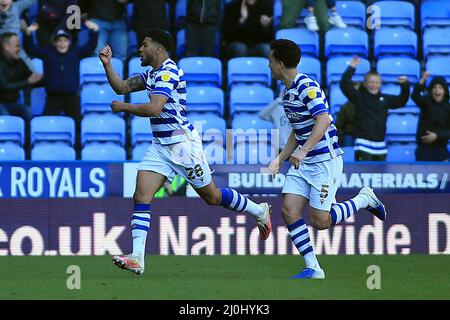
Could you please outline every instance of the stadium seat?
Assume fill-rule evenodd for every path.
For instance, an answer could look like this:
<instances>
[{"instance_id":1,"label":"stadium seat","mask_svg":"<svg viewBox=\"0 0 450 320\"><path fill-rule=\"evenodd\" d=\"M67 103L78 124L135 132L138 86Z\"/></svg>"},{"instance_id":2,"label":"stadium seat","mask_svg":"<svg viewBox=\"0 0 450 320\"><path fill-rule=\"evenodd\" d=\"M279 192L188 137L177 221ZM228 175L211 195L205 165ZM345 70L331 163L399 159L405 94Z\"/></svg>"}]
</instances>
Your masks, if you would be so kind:
<instances>
[{"instance_id":1,"label":"stadium seat","mask_svg":"<svg viewBox=\"0 0 450 320\"><path fill-rule=\"evenodd\" d=\"M348 100L348 99L342 92L339 86L340 85L331 85L330 90L329 101L330 111L333 116L333 117L339 112L341 108Z\"/></svg>"},{"instance_id":2,"label":"stadium seat","mask_svg":"<svg viewBox=\"0 0 450 320\"><path fill-rule=\"evenodd\" d=\"M114 143L106 142L102 143L98 142L92 142L83 147L81 154L81 159L89 161L109 161L107 162L116 161L122 161L126 160L126 153L124 148Z\"/></svg>"},{"instance_id":3,"label":"stadium seat","mask_svg":"<svg viewBox=\"0 0 450 320\"><path fill-rule=\"evenodd\" d=\"M41 87L37 88L31 89L31 93L30 100L32 112L34 116L40 116L44 112L46 100L46 95L45 88Z\"/></svg>"},{"instance_id":4,"label":"stadium seat","mask_svg":"<svg viewBox=\"0 0 450 320\"><path fill-rule=\"evenodd\" d=\"M129 30L127 35L128 37L128 49L127 47L128 56L133 56L137 55L138 50L140 45L137 42L137 35L135 31L131 30Z\"/></svg>"},{"instance_id":5,"label":"stadium seat","mask_svg":"<svg viewBox=\"0 0 450 320\"><path fill-rule=\"evenodd\" d=\"M112 88L111 88L109 84L90 84L83 87L81 91L81 113L83 114L93 112L111 112L110 106L112 101L116 100L120 101L124 101L124 96L120 95L116 95Z\"/></svg>"},{"instance_id":6,"label":"stadium seat","mask_svg":"<svg viewBox=\"0 0 450 320\"><path fill-rule=\"evenodd\" d=\"M249 164L268 165L272 160L276 158L278 150L270 145L264 142L256 143L243 142L235 145L233 155L233 164Z\"/></svg>"},{"instance_id":7,"label":"stadium seat","mask_svg":"<svg viewBox=\"0 0 450 320\"><path fill-rule=\"evenodd\" d=\"M135 116L131 121L131 142L132 146L145 142L151 143L153 139L153 136L151 128L150 119L145 117L141 117Z\"/></svg>"},{"instance_id":8,"label":"stadium seat","mask_svg":"<svg viewBox=\"0 0 450 320\"><path fill-rule=\"evenodd\" d=\"M398 114L389 114L386 125L387 127L386 137L388 141L392 142L396 141L413 142L415 141L415 136L417 128L418 116L410 114L406 114L402 115Z\"/></svg>"},{"instance_id":9,"label":"stadium seat","mask_svg":"<svg viewBox=\"0 0 450 320\"><path fill-rule=\"evenodd\" d=\"M274 123L262 119L257 115L243 113L235 116L232 122L233 142L234 144L241 143L245 141L252 142L270 142L271 140L272 134L271 130L274 129Z\"/></svg>"},{"instance_id":10,"label":"stadium seat","mask_svg":"<svg viewBox=\"0 0 450 320\"><path fill-rule=\"evenodd\" d=\"M378 1L373 4L379 7L379 16L381 24L381 28L388 27L396 27L401 26L410 29L414 29L415 25L415 8L413 4L406 1Z\"/></svg>"},{"instance_id":11,"label":"stadium seat","mask_svg":"<svg viewBox=\"0 0 450 320\"><path fill-rule=\"evenodd\" d=\"M348 146L344 147L341 147L341 148L344 152L343 157L343 161L346 163L350 162L354 162L355 160L355 153L354 146Z\"/></svg>"},{"instance_id":12,"label":"stadium seat","mask_svg":"<svg viewBox=\"0 0 450 320\"><path fill-rule=\"evenodd\" d=\"M197 85L203 84L216 86L221 88L222 84L222 64L220 60L216 58L210 57L189 57L180 59L178 65L183 71L186 80L188 85L194 84Z\"/></svg>"},{"instance_id":13,"label":"stadium seat","mask_svg":"<svg viewBox=\"0 0 450 320\"><path fill-rule=\"evenodd\" d=\"M440 1L423 1L421 5L421 26L422 30L429 27L437 27L450 26L450 2L446 0Z\"/></svg>"},{"instance_id":14,"label":"stadium seat","mask_svg":"<svg viewBox=\"0 0 450 320\"><path fill-rule=\"evenodd\" d=\"M49 142L52 141L56 141L65 143L69 145L73 146L75 142L75 122L72 118L64 116L40 116L38 117L34 117L31 121L30 127L31 143L33 146L36 142L45 141Z\"/></svg>"},{"instance_id":15,"label":"stadium seat","mask_svg":"<svg viewBox=\"0 0 450 320\"><path fill-rule=\"evenodd\" d=\"M383 28L375 31L374 42L374 54L376 58L388 55L398 55L407 56L415 58L417 55L418 48L417 41L417 34L413 31L403 28Z\"/></svg>"},{"instance_id":16,"label":"stadium seat","mask_svg":"<svg viewBox=\"0 0 450 320\"><path fill-rule=\"evenodd\" d=\"M300 28L292 28L290 29L283 29L276 32L275 39L288 39L294 42L301 47L302 56L319 57L319 37L318 33L306 29Z\"/></svg>"},{"instance_id":17,"label":"stadium seat","mask_svg":"<svg viewBox=\"0 0 450 320\"><path fill-rule=\"evenodd\" d=\"M106 83L108 82L104 68L101 61L98 57L89 57L81 60L80 65L80 84L93 83ZM123 65L122 61L114 57L111 59L111 63L114 69L122 80L123 77Z\"/></svg>"},{"instance_id":18,"label":"stadium seat","mask_svg":"<svg viewBox=\"0 0 450 320\"><path fill-rule=\"evenodd\" d=\"M378 60L377 65L377 70L381 75L383 82L397 82L400 76L406 75L411 83L417 83L420 77L420 65L418 61L414 59L410 58L402 57L389 57Z\"/></svg>"},{"instance_id":19,"label":"stadium seat","mask_svg":"<svg viewBox=\"0 0 450 320\"><path fill-rule=\"evenodd\" d=\"M185 29L182 29L178 31L176 35L176 53L179 58L184 56L186 48L185 47Z\"/></svg>"},{"instance_id":20,"label":"stadium seat","mask_svg":"<svg viewBox=\"0 0 450 320\"><path fill-rule=\"evenodd\" d=\"M8 141L22 146L24 144L25 132L25 123L23 119L19 117L15 116L3 115L5 116L0 116L0 141L3 142Z\"/></svg>"},{"instance_id":21,"label":"stadium seat","mask_svg":"<svg viewBox=\"0 0 450 320\"><path fill-rule=\"evenodd\" d=\"M222 118L215 114L207 113L198 114L200 113L189 113L188 119L193 126L199 131L202 138L202 141L209 142L213 141L218 144L224 145L226 140L226 121Z\"/></svg>"},{"instance_id":22,"label":"stadium seat","mask_svg":"<svg viewBox=\"0 0 450 320\"><path fill-rule=\"evenodd\" d=\"M20 146L12 142L0 142L0 161L20 161L25 160L25 153L24 149Z\"/></svg>"},{"instance_id":23,"label":"stadium seat","mask_svg":"<svg viewBox=\"0 0 450 320\"><path fill-rule=\"evenodd\" d=\"M150 99L146 90L141 90L143 91L139 91L130 93L130 103L135 104L142 104L147 103L151 100Z\"/></svg>"},{"instance_id":24,"label":"stadium seat","mask_svg":"<svg viewBox=\"0 0 450 320\"><path fill-rule=\"evenodd\" d=\"M361 29L365 29L366 25L366 9L364 4L358 1L336 1L336 7L337 11L347 25L351 27L356 27Z\"/></svg>"},{"instance_id":25,"label":"stadium seat","mask_svg":"<svg viewBox=\"0 0 450 320\"><path fill-rule=\"evenodd\" d=\"M425 70L426 70L431 73L432 77L435 76L441 76L445 77L448 83L450 83L450 57L446 56L432 56L427 60ZM431 80L430 77L429 80Z\"/></svg>"},{"instance_id":26,"label":"stadium seat","mask_svg":"<svg viewBox=\"0 0 450 320\"><path fill-rule=\"evenodd\" d=\"M226 149L221 145L213 142L211 143L204 143L203 146L204 153L207 160L208 164L212 165L213 164L225 164L227 163L226 156L227 158Z\"/></svg>"},{"instance_id":27,"label":"stadium seat","mask_svg":"<svg viewBox=\"0 0 450 320\"><path fill-rule=\"evenodd\" d=\"M357 55L366 58L368 54L369 47L368 36L366 32L362 30L354 28L348 28L344 29L332 29L325 33L325 56L330 57L338 55Z\"/></svg>"},{"instance_id":28,"label":"stadium seat","mask_svg":"<svg viewBox=\"0 0 450 320\"><path fill-rule=\"evenodd\" d=\"M222 89L214 87L193 86L187 88L187 108L189 111L200 112L213 112L219 115L223 116L224 112L224 94Z\"/></svg>"},{"instance_id":29,"label":"stadium seat","mask_svg":"<svg viewBox=\"0 0 450 320\"><path fill-rule=\"evenodd\" d=\"M51 143L45 142L39 142L31 151L31 160L40 161L71 161L76 160L75 150L70 146L61 142L55 142Z\"/></svg>"},{"instance_id":30,"label":"stadium seat","mask_svg":"<svg viewBox=\"0 0 450 320\"><path fill-rule=\"evenodd\" d=\"M336 83L340 81L344 72L348 66L353 56L344 56L342 57L334 57L327 60L327 85L334 83ZM371 68L370 63L367 59L360 58L361 62L358 66L352 78L352 80L356 82L360 82L364 81L364 77L366 73L370 71Z\"/></svg>"},{"instance_id":31,"label":"stadium seat","mask_svg":"<svg viewBox=\"0 0 450 320\"><path fill-rule=\"evenodd\" d=\"M180 29L181 27L185 26L186 21L187 9L187 0L179 0L176 2L175 9L175 26L176 30Z\"/></svg>"},{"instance_id":32,"label":"stadium seat","mask_svg":"<svg viewBox=\"0 0 450 320\"><path fill-rule=\"evenodd\" d=\"M419 107L415 105L411 98L411 93L405 106L397 109L389 109L388 112L390 114L394 113L398 113L402 114L407 113L416 114L416 115L420 113L420 109ZM398 95L400 94L401 89L399 84L395 83L386 83L382 85L381 92L385 94ZM413 88L411 87L410 92Z\"/></svg>"},{"instance_id":33,"label":"stadium seat","mask_svg":"<svg viewBox=\"0 0 450 320\"><path fill-rule=\"evenodd\" d=\"M145 73L147 70L151 68L152 67L142 67L141 64L141 59L138 57L133 57L135 58L131 58L128 64L128 77L131 77L137 75L141 73Z\"/></svg>"},{"instance_id":34,"label":"stadium seat","mask_svg":"<svg viewBox=\"0 0 450 320\"><path fill-rule=\"evenodd\" d=\"M92 141L104 141L113 142L122 146L126 145L125 144L125 121L120 117L116 116L112 114L94 114L86 116L82 119L81 124L81 141L82 145Z\"/></svg>"},{"instance_id":35,"label":"stadium seat","mask_svg":"<svg viewBox=\"0 0 450 320\"><path fill-rule=\"evenodd\" d=\"M230 93L230 115L233 116L237 112L257 112L266 106L274 100L274 95L272 90L268 88L263 87L256 85L250 85L248 86L240 86L233 88Z\"/></svg>"},{"instance_id":36,"label":"stadium seat","mask_svg":"<svg viewBox=\"0 0 450 320\"><path fill-rule=\"evenodd\" d=\"M151 144L152 143L147 142L143 142L141 143L137 143L139 144L135 145L132 151L132 160L135 161L140 161L143 159L148 148Z\"/></svg>"},{"instance_id":37,"label":"stadium seat","mask_svg":"<svg viewBox=\"0 0 450 320\"><path fill-rule=\"evenodd\" d=\"M277 30L280 23L281 18L282 14L282 1L280 0L276 0L274 1L273 12L273 18L274 26Z\"/></svg>"},{"instance_id":38,"label":"stadium seat","mask_svg":"<svg viewBox=\"0 0 450 320\"><path fill-rule=\"evenodd\" d=\"M424 31L423 36L423 52L425 57L435 54L450 54L450 27L440 28L436 28L428 28Z\"/></svg>"},{"instance_id":39,"label":"stadium seat","mask_svg":"<svg viewBox=\"0 0 450 320\"><path fill-rule=\"evenodd\" d=\"M316 81L320 84L321 82L321 64L319 60L315 58L309 57L302 57L300 62L298 66L298 70L302 73L306 74Z\"/></svg>"},{"instance_id":40,"label":"stadium seat","mask_svg":"<svg viewBox=\"0 0 450 320\"><path fill-rule=\"evenodd\" d=\"M269 87L271 84L271 75L270 70L268 67L269 62L268 59L259 57L240 57L236 58L233 58L228 61L228 86L230 87L236 84L242 84L257 83Z\"/></svg>"},{"instance_id":41,"label":"stadium seat","mask_svg":"<svg viewBox=\"0 0 450 320\"><path fill-rule=\"evenodd\" d=\"M386 160L389 162L405 162L409 163L411 162L415 162L415 154L416 144L414 143L396 143L392 144L388 144L387 149L388 149L387 158Z\"/></svg>"},{"instance_id":42,"label":"stadium seat","mask_svg":"<svg viewBox=\"0 0 450 320\"><path fill-rule=\"evenodd\" d=\"M43 67L43 61L41 59L37 58L33 58L32 61L32 63L36 70L35 72L39 73L43 73L44 72Z\"/></svg>"}]
</instances>

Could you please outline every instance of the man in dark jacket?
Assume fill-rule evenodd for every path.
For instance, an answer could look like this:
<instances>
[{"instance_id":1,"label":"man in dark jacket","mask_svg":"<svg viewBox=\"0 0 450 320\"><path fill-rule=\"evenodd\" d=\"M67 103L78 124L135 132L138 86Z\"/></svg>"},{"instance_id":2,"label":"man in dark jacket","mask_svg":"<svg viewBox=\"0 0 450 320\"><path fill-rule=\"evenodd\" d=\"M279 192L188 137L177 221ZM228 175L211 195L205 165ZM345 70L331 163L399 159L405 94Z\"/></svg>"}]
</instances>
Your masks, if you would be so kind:
<instances>
[{"instance_id":1,"label":"man in dark jacket","mask_svg":"<svg viewBox=\"0 0 450 320\"><path fill-rule=\"evenodd\" d=\"M186 39L186 56L217 56L217 52L215 52L216 42L216 34L218 33L221 17L221 0L188 0L187 7Z\"/></svg>"},{"instance_id":2,"label":"man in dark jacket","mask_svg":"<svg viewBox=\"0 0 450 320\"><path fill-rule=\"evenodd\" d=\"M424 85L431 73L425 72L419 82L414 87L412 98L415 103L420 107L421 111L418 124L418 128L416 138L417 143L416 156L416 161L444 161L450 158L449 152L447 148L447 144L450 138L450 109L448 84L444 77L438 76L434 77L429 84L428 93L423 97L421 93L425 89Z\"/></svg>"},{"instance_id":3,"label":"man in dark jacket","mask_svg":"<svg viewBox=\"0 0 450 320\"><path fill-rule=\"evenodd\" d=\"M274 39L273 18L273 7L270 1L266 0L235 0L226 4L223 22L223 26L222 30L227 48L227 54L228 58L232 58L242 56L259 56L268 58L270 51L270 42Z\"/></svg>"},{"instance_id":4,"label":"man in dark jacket","mask_svg":"<svg viewBox=\"0 0 450 320\"><path fill-rule=\"evenodd\" d=\"M386 131L386 125L388 110L402 107L406 104L409 96L410 85L406 76L399 77L399 83L401 87L401 92L399 96L383 94L380 92L381 84L381 78L379 74L375 72L370 72L366 74L363 84L358 90L353 87L352 77L361 60L357 57L353 57L349 66L344 73L340 82L340 87L345 96L352 102L355 108L355 126L354 130L355 142L355 161L382 161L386 160L387 152L385 141Z\"/></svg>"},{"instance_id":5,"label":"man in dark jacket","mask_svg":"<svg viewBox=\"0 0 450 320\"><path fill-rule=\"evenodd\" d=\"M26 89L39 83L42 78L42 74L33 73L26 65L19 55L21 49L18 36L14 33L7 32L0 35L0 115L12 115L22 117L27 124L32 118L32 112L30 108L19 102L20 90Z\"/></svg>"}]
</instances>

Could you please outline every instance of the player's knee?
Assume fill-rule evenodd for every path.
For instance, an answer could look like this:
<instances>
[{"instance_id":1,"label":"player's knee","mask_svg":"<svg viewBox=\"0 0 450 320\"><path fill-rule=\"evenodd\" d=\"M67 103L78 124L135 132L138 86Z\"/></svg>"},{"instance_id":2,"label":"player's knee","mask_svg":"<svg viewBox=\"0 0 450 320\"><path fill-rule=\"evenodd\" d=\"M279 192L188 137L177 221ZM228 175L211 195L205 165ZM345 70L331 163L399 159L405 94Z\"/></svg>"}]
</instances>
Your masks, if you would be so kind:
<instances>
[{"instance_id":1,"label":"player's knee","mask_svg":"<svg viewBox=\"0 0 450 320\"><path fill-rule=\"evenodd\" d=\"M202 197L205 202L209 205L215 206L219 205L220 201L220 196L218 192L212 192Z\"/></svg>"},{"instance_id":2,"label":"player's knee","mask_svg":"<svg viewBox=\"0 0 450 320\"><path fill-rule=\"evenodd\" d=\"M283 217L285 221L291 221L295 219L298 215L298 212L297 212L289 207L287 206L283 206L281 210L282 216Z\"/></svg>"},{"instance_id":3,"label":"player's knee","mask_svg":"<svg viewBox=\"0 0 450 320\"><path fill-rule=\"evenodd\" d=\"M313 227L318 230L322 230L330 228L329 227L329 221L319 218L313 215L311 215L310 222Z\"/></svg>"},{"instance_id":4,"label":"player's knee","mask_svg":"<svg viewBox=\"0 0 450 320\"><path fill-rule=\"evenodd\" d=\"M145 204L149 204L152 200L153 196L136 190L134 194L133 195L133 199L134 203Z\"/></svg>"}]
</instances>

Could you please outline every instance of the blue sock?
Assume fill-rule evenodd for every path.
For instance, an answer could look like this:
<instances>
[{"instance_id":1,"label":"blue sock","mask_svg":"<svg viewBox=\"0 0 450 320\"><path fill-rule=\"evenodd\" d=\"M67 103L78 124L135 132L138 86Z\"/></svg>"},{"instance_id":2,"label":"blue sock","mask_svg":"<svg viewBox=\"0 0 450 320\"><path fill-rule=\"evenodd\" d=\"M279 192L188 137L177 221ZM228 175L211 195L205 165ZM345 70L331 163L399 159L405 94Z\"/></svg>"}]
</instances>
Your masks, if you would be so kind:
<instances>
[{"instance_id":1,"label":"blue sock","mask_svg":"<svg viewBox=\"0 0 450 320\"><path fill-rule=\"evenodd\" d=\"M133 254L143 257L145 253L145 247L147 234L150 226L151 216L151 204L135 204L131 222L132 235L133 241Z\"/></svg>"},{"instance_id":2,"label":"blue sock","mask_svg":"<svg viewBox=\"0 0 450 320\"><path fill-rule=\"evenodd\" d=\"M303 256L305 261L306 267L315 268L319 267L319 264L314 252L310 239L307 227L303 218L301 218L294 223L287 225L287 227L289 232L289 236L301 255Z\"/></svg>"},{"instance_id":3,"label":"blue sock","mask_svg":"<svg viewBox=\"0 0 450 320\"><path fill-rule=\"evenodd\" d=\"M220 206L236 211L241 212L246 212L257 218L264 214L264 209L260 206L236 191L237 190L226 188L220 188L221 195L221 199Z\"/></svg>"}]
</instances>

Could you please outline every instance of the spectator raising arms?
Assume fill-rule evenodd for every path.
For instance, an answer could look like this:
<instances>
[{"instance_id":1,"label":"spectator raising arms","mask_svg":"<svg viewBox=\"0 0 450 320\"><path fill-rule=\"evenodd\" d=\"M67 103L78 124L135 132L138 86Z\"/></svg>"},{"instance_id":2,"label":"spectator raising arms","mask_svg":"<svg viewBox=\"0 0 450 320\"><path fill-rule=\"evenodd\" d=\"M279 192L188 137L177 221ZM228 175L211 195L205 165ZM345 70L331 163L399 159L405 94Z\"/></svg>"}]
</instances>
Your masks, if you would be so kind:
<instances>
[{"instance_id":1,"label":"spectator raising arms","mask_svg":"<svg viewBox=\"0 0 450 320\"><path fill-rule=\"evenodd\" d=\"M17 34L8 32L1 34L0 39L0 115L13 115L21 117L28 123L32 118L32 112L30 108L20 103L19 98L20 90L22 90L38 84L42 78L42 74L33 73L19 56L21 48Z\"/></svg>"},{"instance_id":2,"label":"spectator raising arms","mask_svg":"<svg viewBox=\"0 0 450 320\"><path fill-rule=\"evenodd\" d=\"M398 81L401 87L401 92L399 96L383 94L380 92L381 84L381 76L375 72L368 72L365 76L364 82L359 89L355 89L352 82L352 77L357 67L361 62L358 57L353 57L340 82L340 87L345 96L353 103L355 110L355 125L354 129L355 143L355 161L382 161L386 160L387 152L385 141L388 109L393 109L403 107L407 102L409 95L410 84L406 76L399 77Z\"/></svg>"},{"instance_id":3,"label":"spectator raising arms","mask_svg":"<svg viewBox=\"0 0 450 320\"><path fill-rule=\"evenodd\" d=\"M424 97L421 93L425 88L425 82L430 76L430 72L425 72L419 82L414 87L412 98L415 103L419 106L421 110L418 125L416 137L417 142L416 157L416 161L441 161L448 160L450 155L447 148L447 144L450 138L450 109L448 84L445 78L440 76L434 77L430 82L428 92Z\"/></svg>"},{"instance_id":4,"label":"spectator raising arms","mask_svg":"<svg viewBox=\"0 0 450 320\"><path fill-rule=\"evenodd\" d=\"M243 56L258 56L268 58L270 51L270 43L273 39L274 34L273 23L273 7L270 1L266 0L235 0L226 4L223 22L223 34L227 48L227 57L231 58Z\"/></svg>"}]
</instances>

